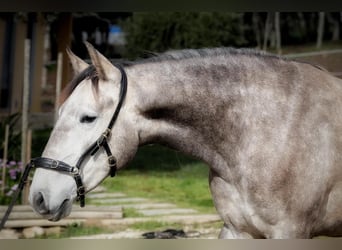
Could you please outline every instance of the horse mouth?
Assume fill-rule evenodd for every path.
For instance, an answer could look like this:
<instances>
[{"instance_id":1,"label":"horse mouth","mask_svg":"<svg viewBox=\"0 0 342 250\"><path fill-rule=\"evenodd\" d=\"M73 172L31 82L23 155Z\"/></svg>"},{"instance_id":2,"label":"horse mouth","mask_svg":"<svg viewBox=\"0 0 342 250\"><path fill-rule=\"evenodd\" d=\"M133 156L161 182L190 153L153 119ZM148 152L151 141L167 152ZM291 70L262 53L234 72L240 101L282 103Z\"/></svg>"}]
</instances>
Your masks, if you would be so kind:
<instances>
[{"instance_id":1,"label":"horse mouth","mask_svg":"<svg viewBox=\"0 0 342 250\"><path fill-rule=\"evenodd\" d=\"M60 207L59 207L53 215L47 220L55 222L58 221L63 218L69 215L71 211L71 206L68 206L71 200L67 199L65 200L64 200Z\"/></svg>"}]
</instances>

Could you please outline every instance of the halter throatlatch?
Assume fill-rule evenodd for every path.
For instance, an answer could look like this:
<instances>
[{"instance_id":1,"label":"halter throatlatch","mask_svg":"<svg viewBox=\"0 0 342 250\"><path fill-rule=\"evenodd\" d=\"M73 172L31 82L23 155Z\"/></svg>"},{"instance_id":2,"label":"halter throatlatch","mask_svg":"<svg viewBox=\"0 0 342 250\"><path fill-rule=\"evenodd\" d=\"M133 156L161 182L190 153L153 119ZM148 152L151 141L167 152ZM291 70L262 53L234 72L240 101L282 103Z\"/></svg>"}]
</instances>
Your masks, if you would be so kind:
<instances>
[{"instance_id":1,"label":"halter throatlatch","mask_svg":"<svg viewBox=\"0 0 342 250\"><path fill-rule=\"evenodd\" d=\"M77 200L80 201L80 206L83 207L85 206L85 190L80 173L80 169L85 159L90 156L94 156L102 146L108 156L109 174L112 178L116 175L117 167L117 160L113 155L110 148L108 141L111 136L111 130L118 116L125 98L127 90L127 77L125 71L121 65L117 64L116 67L121 71L121 76L119 100L114 113L106 129L94 143L89 146L87 150L81 155L75 166L71 166L64 162L44 157L40 157L32 159L26 166L23 174L21 178L17 189L14 193L10 204L6 212L1 221L0 228L0 232L5 224L14 205L28 178L30 170L34 168L42 168L56 171L64 173L71 175L74 179L77 186Z\"/></svg>"}]
</instances>

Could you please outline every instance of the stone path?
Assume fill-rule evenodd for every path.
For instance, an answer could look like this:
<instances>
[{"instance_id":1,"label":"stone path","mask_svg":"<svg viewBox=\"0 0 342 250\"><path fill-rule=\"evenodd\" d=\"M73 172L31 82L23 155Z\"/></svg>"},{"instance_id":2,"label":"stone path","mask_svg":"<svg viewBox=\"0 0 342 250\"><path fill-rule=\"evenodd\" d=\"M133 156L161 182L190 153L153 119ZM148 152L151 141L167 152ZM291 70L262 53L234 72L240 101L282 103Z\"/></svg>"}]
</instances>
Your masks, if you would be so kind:
<instances>
[{"instance_id":1,"label":"stone path","mask_svg":"<svg viewBox=\"0 0 342 250\"><path fill-rule=\"evenodd\" d=\"M157 203L153 201L149 200L145 198L135 197L128 197L124 195L126 194L120 193L99 193L101 194L88 195L88 200L93 203L104 205L120 205L123 209L128 208L134 209L140 214L144 216L156 216L176 214L196 214L197 212L195 209L181 208L176 207L176 205L168 203Z\"/></svg>"},{"instance_id":2,"label":"stone path","mask_svg":"<svg viewBox=\"0 0 342 250\"><path fill-rule=\"evenodd\" d=\"M14 225L0 232L0 239L26 237L22 235L28 235L33 237L41 235L48 235L48 231L52 228L59 229L55 226L64 226L76 219L85 226L94 226L103 227L109 229L113 233L82 236L72 238L79 239L116 239L143 238L143 234L147 231L132 230L137 223L158 223L168 225L176 223L182 227L188 238L217 238L220 229L216 226L211 226L220 221L218 214L204 214L194 209L178 207L174 204L162 202L140 197L130 197L123 193L108 193L101 185L86 196L86 204L85 208L79 208L75 203L72 214L68 217L56 223L43 220L32 212L28 213L29 206L19 206L15 208L12 215L23 219L26 224L31 221L35 222L44 223L38 225L25 226L24 230L20 231L20 225L22 225L23 221L9 221L6 223ZM29 215L25 217L25 213Z\"/></svg>"},{"instance_id":3,"label":"stone path","mask_svg":"<svg viewBox=\"0 0 342 250\"><path fill-rule=\"evenodd\" d=\"M194 209L179 207L171 203L161 203L150 199L138 197L129 197L122 193L108 193L102 188L95 193L92 193L87 196L87 202L91 204L99 204L109 206L121 206L123 210L128 209L131 211L133 210L135 215L133 217L125 216L120 219L108 219L90 223L93 225L102 226L113 228L113 233L109 234L103 234L74 237L76 239L114 239L137 238L143 238L142 235L145 231L134 230L129 226L138 223L156 222L167 223L177 223L182 225L183 229L186 233L188 238L217 238L219 233L220 229L216 227L210 227L210 225L220 221L218 214L204 214ZM201 229L201 224L206 225ZM115 228L120 228L116 232Z\"/></svg>"}]
</instances>

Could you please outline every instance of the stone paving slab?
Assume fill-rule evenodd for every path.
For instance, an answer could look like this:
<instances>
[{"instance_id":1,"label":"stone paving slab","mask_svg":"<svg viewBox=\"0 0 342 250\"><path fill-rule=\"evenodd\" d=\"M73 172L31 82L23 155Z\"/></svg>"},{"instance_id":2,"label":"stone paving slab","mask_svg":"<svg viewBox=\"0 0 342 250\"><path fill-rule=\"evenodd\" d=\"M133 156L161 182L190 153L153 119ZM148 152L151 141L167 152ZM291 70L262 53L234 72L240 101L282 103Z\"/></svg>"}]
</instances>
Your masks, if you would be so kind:
<instances>
[{"instance_id":1,"label":"stone paving slab","mask_svg":"<svg viewBox=\"0 0 342 250\"><path fill-rule=\"evenodd\" d=\"M110 211L120 211L122 210L122 206L120 205L108 205L105 206L89 205L87 203L85 207L80 207L79 204L74 204L72 207L72 212L77 211ZM30 212L35 213L30 205L15 205L12 210L12 213L10 214L17 212ZM0 215L1 219L7 209L7 206L0 206Z\"/></svg>"},{"instance_id":2,"label":"stone paving slab","mask_svg":"<svg viewBox=\"0 0 342 250\"><path fill-rule=\"evenodd\" d=\"M53 222L46 219L32 219L28 220L10 220L6 222L5 227L6 228L23 228L36 226L45 227L65 226L72 225L76 224L79 225L86 222L86 219L63 219L59 221Z\"/></svg>"},{"instance_id":3,"label":"stone paving slab","mask_svg":"<svg viewBox=\"0 0 342 250\"><path fill-rule=\"evenodd\" d=\"M90 235L82 236L72 237L69 239L137 239L142 238L142 234L145 233L141 231L131 230L130 231L129 229L124 231L110 234L104 234Z\"/></svg>"},{"instance_id":4,"label":"stone paving slab","mask_svg":"<svg viewBox=\"0 0 342 250\"><path fill-rule=\"evenodd\" d=\"M95 222L100 226L110 227L114 229L118 226L128 227L136 223L141 223L153 221L157 222L176 223L181 223L184 227L205 223L210 223L220 221L219 215L213 214L200 214L197 210L189 208L181 208L174 204L170 203L154 201L146 198L138 197L129 197L125 194L120 192L109 193L101 186L87 194L87 198L91 201L99 205L88 204L85 208L80 208L78 204L73 204L73 213L89 214L84 218L80 215L76 218L69 217L57 222L51 222L44 219L35 218L30 220L24 216L24 213L32 212L32 207L25 205L15 206L13 210L13 215L18 214L25 219L23 225L23 221L8 221L6 227L19 228L19 231L7 230L0 234L0 238L19 238L16 232L20 232L20 228L36 226L37 222L41 227L64 226L72 224L79 224L90 225ZM122 239L143 238L143 232L127 228L127 229L121 232L115 232L111 234L91 235L72 238L93 239ZM112 214L96 218L98 213L104 215L115 212L121 212L126 208L132 208L142 215L141 217L127 217L129 218L112 217ZM7 206L0 206L0 214L4 212ZM203 234L202 234L200 238L203 238Z\"/></svg>"},{"instance_id":5,"label":"stone paving slab","mask_svg":"<svg viewBox=\"0 0 342 250\"><path fill-rule=\"evenodd\" d=\"M121 203L126 203L143 202L148 202L149 200L145 198L133 197L125 197L123 198L111 198L99 200L96 200L97 203L104 204Z\"/></svg>"},{"instance_id":6,"label":"stone paving slab","mask_svg":"<svg viewBox=\"0 0 342 250\"><path fill-rule=\"evenodd\" d=\"M86 209L77 211L72 211L70 215L66 218L69 219L95 219L118 218L122 218L123 216L122 209L118 208L120 209L115 209L108 211L104 211L106 210L98 211L102 209L100 209L97 211L93 211ZM32 211L21 211L19 212L12 212L9 217L8 221L12 221L15 220L15 221L35 219L39 220L43 217Z\"/></svg>"},{"instance_id":7,"label":"stone paving slab","mask_svg":"<svg viewBox=\"0 0 342 250\"><path fill-rule=\"evenodd\" d=\"M126 230L118 232L114 232L109 234L103 234L91 235L81 236L71 237L71 239L143 239L143 234L147 232L146 231L134 230L130 229L126 229ZM220 229L214 228L193 229L192 227L187 228L187 225L184 229L186 235L186 239L199 239L197 238L206 239L217 239L220 231Z\"/></svg>"},{"instance_id":8,"label":"stone paving slab","mask_svg":"<svg viewBox=\"0 0 342 250\"><path fill-rule=\"evenodd\" d=\"M156 216L151 219L151 217L126 218L120 219L112 219L100 220L98 221L100 225L107 226L127 225L131 225L137 223L153 221L159 222L180 223L184 224L184 225L200 223L205 223L216 222L221 221L220 217L216 214L194 214L190 215L174 215Z\"/></svg>"},{"instance_id":9,"label":"stone paving slab","mask_svg":"<svg viewBox=\"0 0 342 250\"><path fill-rule=\"evenodd\" d=\"M87 198L94 199L104 199L113 198L117 198L128 197L125 194L121 193L90 193L86 195Z\"/></svg>"},{"instance_id":10,"label":"stone paving slab","mask_svg":"<svg viewBox=\"0 0 342 250\"><path fill-rule=\"evenodd\" d=\"M178 207L174 204L168 203L152 203L148 202L150 203L134 203L122 204L121 206L124 208L133 208L138 210L149 209L153 209L170 208L174 208Z\"/></svg>"},{"instance_id":11,"label":"stone paving slab","mask_svg":"<svg viewBox=\"0 0 342 250\"><path fill-rule=\"evenodd\" d=\"M19 238L19 234L16 230L10 229L4 229L0 231L0 239L17 239Z\"/></svg>"},{"instance_id":12,"label":"stone paving slab","mask_svg":"<svg viewBox=\"0 0 342 250\"><path fill-rule=\"evenodd\" d=\"M162 209L142 209L137 211L145 216L158 216L162 215L179 214L190 214L197 213L197 211L193 209L181 208L166 208Z\"/></svg>"}]
</instances>

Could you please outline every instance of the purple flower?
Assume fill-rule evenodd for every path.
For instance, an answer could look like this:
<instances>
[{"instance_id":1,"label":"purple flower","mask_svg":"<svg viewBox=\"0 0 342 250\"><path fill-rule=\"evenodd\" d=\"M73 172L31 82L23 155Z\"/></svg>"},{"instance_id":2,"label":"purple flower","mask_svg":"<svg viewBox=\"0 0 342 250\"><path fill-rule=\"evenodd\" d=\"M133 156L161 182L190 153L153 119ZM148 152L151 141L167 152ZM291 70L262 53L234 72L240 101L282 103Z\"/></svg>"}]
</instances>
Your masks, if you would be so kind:
<instances>
[{"instance_id":1,"label":"purple flower","mask_svg":"<svg viewBox=\"0 0 342 250\"><path fill-rule=\"evenodd\" d=\"M10 166L14 166L18 164L14 161L10 161L9 164Z\"/></svg>"},{"instance_id":2,"label":"purple flower","mask_svg":"<svg viewBox=\"0 0 342 250\"><path fill-rule=\"evenodd\" d=\"M18 186L18 184L16 184L12 186L10 190L6 193L6 196L12 196L15 191L17 190Z\"/></svg>"},{"instance_id":3,"label":"purple flower","mask_svg":"<svg viewBox=\"0 0 342 250\"><path fill-rule=\"evenodd\" d=\"M9 171L10 177L12 180L16 180L17 174L17 170L15 169L10 169Z\"/></svg>"},{"instance_id":4,"label":"purple flower","mask_svg":"<svg viewBox=\"0 0 342 250\"><path fill-rule=\"evenodd\" d=\"M22 162L17 162L18 170L19 172L23 172L25 166L24 166Z\"/></svg>"}]
</instances>

